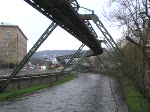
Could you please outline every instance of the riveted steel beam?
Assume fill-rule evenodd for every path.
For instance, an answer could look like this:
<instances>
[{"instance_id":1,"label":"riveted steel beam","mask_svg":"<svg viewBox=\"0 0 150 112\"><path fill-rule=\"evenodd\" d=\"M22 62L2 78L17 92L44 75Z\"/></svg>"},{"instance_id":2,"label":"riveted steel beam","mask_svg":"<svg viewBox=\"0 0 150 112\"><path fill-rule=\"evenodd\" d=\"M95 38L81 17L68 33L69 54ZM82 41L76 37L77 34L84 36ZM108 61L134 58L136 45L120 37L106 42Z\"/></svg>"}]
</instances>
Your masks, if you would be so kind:
<instances>
[{"instance_id":1,"label":"riveted steel beam","mask_svg":"<svg viewBox=\"0 0 150 112\"><path fill-rule=\"evenodd\" d=\"M10 82L18 73L28 61L36 51L41 45L48 37L53 31L57 26L53 21L51 24L41 36L30 50L22 60L17 66L11 74L7 80L4 84L3 83L1 89L0 87L0 92L3 92L7 86Z\"/></svg>"},{"instance_id":2,"label":"riveted steel beam","mask_svg":"<svg viewBox=\"0 0 150 112\"><path fill-rule=\"evenodd\" d=\"M65 30L76 38L91 49L94 53L96 55L102 54L102 52L103 52L101 47L96 40L95 35L93 35L93 31L92 33L85 24L80 17L77 12L68 1L69 0L23 0L26 2L43 14L57 24Z\"/></svg>"}]
</instances>

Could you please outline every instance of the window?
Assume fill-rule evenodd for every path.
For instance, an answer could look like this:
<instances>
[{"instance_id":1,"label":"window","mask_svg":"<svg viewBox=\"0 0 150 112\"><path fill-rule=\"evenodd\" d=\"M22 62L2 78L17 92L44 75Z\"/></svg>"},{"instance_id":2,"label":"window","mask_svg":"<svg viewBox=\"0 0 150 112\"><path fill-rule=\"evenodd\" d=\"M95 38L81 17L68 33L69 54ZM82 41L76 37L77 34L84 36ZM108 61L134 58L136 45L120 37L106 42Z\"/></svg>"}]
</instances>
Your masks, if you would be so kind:
<instances>
[{"instance_id":1,"label":"window","mask_svg":"<svg viewBox=\"0 0 150 112\"><path fill-rule=\"evenodd\" d=\"M6 31L6 39L8 40L11 35L10 31Z\"/></svg>"}]
</instances>

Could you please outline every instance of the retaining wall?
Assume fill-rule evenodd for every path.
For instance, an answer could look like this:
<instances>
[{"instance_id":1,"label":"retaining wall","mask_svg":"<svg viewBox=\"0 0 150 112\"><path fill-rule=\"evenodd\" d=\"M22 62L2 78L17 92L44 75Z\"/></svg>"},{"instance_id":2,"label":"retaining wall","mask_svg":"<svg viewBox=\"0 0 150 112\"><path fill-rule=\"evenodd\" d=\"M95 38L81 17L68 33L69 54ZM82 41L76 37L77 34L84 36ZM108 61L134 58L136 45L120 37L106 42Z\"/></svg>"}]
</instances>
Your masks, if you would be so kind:
<instances>
[{"instance_id":1,"label":"retaining wall","mask_svg":"<svg viewBox=\"0 0 150 112\"><path fill-rule=\"evenodd\" d=\"M13 79L9 84L5 90L5 92L8 91L18 89L29 87L39 85L47 84L51 84L51 83L56 81L57 77L56 79L57 75L55 74L43 74L41 75L31 75L27 77L27 76L18 77ZM1 79L0 83L5 83L3 82L7 80L5 79ZM63 78L67 75L63 74L65 75L61 75L59 79Z\"/></svg>"}]
</instances>

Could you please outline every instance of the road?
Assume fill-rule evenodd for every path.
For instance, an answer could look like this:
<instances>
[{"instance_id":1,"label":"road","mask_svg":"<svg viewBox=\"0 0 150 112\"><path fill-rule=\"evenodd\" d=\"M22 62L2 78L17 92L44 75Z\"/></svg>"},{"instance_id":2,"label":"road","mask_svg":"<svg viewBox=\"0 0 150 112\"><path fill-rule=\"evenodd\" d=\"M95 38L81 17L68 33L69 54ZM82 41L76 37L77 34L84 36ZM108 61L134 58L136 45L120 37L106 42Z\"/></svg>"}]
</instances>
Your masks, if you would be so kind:
<instances>
[{"instance_id":1,"label":"road","mask_svg":"<svg viewBox=\"0 0 150 112\"><path fill-rule=\"evenodd\" d=\"M7 101L0 102L0 112L128 112L128 109L126 103L123 99L122 93L117 78L107 76L98 74L88 73L81 73L78 78L60 85L55 86L41 90L38 91L31 94L28 94L22 97L14 99Z\"/></svg>"}]
</instances>

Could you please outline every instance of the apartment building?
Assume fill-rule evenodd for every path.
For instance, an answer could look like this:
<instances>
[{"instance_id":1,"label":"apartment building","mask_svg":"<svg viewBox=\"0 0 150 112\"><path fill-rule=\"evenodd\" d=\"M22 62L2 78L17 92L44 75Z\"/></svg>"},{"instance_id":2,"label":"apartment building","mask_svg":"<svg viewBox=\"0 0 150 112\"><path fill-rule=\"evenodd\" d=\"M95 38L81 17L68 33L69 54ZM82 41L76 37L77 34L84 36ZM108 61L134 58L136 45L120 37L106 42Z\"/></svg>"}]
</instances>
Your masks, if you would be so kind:
<instances>
[{"instance_id":1,"label":"apartment building","mask_svg":"<svg viewBox=\"0 0 150 112\"><path fill-rule=\"evenodd\" d=\"M3 64L10 64L8 63L18 64L23 58L26 55L27 51L27 40L28 40L27 38L20 28L16 25L12 25L4 23L0 23L0 65Z\"/></svg>"}]
</instances>

